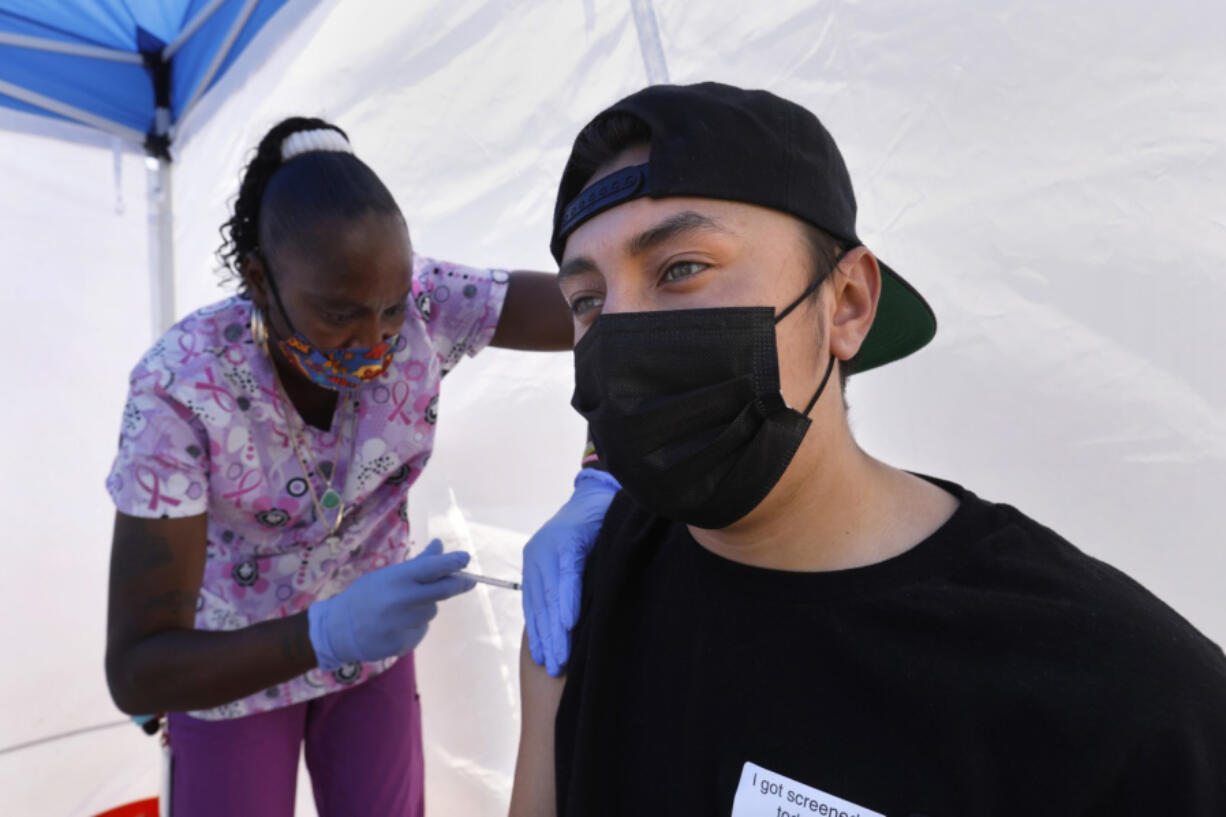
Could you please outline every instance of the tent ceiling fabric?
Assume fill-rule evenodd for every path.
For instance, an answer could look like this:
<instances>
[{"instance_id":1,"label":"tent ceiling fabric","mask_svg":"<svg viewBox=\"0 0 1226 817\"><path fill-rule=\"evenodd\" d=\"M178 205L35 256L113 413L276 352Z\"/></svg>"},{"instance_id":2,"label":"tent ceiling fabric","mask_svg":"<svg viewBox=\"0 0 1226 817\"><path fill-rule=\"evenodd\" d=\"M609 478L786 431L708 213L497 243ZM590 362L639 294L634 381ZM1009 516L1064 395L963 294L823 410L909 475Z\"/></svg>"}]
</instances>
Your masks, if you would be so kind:
<instances>
[{"instance_id":1,"label":"tent ceiling fabric","mask_svg":"<svg viewBox=\"0 0 1226 817\"><path fill-rule=\"evenodd\" d=\"M929 297L942 323L934 344L912 358L852 380L848 394L857 441L886 462L960 481L986 498L1008 501L1139 580L1219 643L1226 641L1220 491L1226 483L1226 378L1222 377L1226 188L1226 52L1220 48L1226 5L1174 0L1159 7L1141 0L1095 0L1078 4L965 3L653 0L650 6L667 76L676 83L712 79L775 90L816 110L838 140L856 185L862 237ZM464 263L550 269L547 239L558 175L575 132L599 109L649 80L641 36L652 29L631 0L346 0L290 30L258 70L225 71L186 124L174 184L177 315L220 298L214 251L241 168L265 130L287 114L319 115L338 122L397 197L417 250ZM103 488L130 369L147 345L142 159L121 156L124 212L116 213L111 154L78 144L5 131L0 134L0 246L9 272L0 320L9 344L49 343L55 354L15 354L9 382L41 384L40 399L7 400L0 425L7 462L0 488L15 504L6 529L8 566L0 578L0 638L8 671L0 687L0 732L6 745L115 718L101 672L111 508ZM434 454L408 505L418 546L434 535L473 548L477 572L514 576L523 539L565 499L584 431L569 405L571 358L490 350L456 368L444 388ZM431 814L504 815L516 741L519 598L495 588L480 588L443 606L419 655ZM86 816L157 790L156 744L133 728L101 732L0 757L0 787L15 812ZM270 32L298 4L292 1L264 27Z\"/></svg>"},{"instance_id":2,"label":"tent ceiling fabric","mask_svg":"<svg viewBox=\"0 0 1226 817\"><path fill-rule=\"evenodd\" d=\"M172 127L233 64L256 35L287 0L73 0L51 3L35 0L0 0L0 105L35 114L76 121L132 139L159 130L154 76L158 61L169 63L169 119L163 124ZM295 0L299 5L312 0Z\"/></svg>"}]
</instances>

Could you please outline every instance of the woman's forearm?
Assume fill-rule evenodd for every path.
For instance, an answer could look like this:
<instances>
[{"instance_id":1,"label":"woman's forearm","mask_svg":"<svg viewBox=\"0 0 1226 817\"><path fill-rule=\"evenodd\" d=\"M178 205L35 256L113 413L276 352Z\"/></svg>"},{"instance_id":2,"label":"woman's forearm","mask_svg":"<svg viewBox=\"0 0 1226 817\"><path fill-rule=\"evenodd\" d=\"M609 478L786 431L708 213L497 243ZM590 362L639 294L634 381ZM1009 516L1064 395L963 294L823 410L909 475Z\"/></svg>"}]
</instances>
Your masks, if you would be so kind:
<instances>
[{"instance_id":1,"label":"woman's forearm","mask_svg":"<svg viewBox=\"0 0 1226 817\"><path fill-rule=\"evenodd\" d=\"M216 632L187 629L167 629L149 635L122 648L108 651L106 664L108 682L114 700L121 710L133 714L208 709L245 697L301 675L318 664L310 641L307 614L303 612L286 618L271 620L238 630Z\"/></svg>"}]
</instances>

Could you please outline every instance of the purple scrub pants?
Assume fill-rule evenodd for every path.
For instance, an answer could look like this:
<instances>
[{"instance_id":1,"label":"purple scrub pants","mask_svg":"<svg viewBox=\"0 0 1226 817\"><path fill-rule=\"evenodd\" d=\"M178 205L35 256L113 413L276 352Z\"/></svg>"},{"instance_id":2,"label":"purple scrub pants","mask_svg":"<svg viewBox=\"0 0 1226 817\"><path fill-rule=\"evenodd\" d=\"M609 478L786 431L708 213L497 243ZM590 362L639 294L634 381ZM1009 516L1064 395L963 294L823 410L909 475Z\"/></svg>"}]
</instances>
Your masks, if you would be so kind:
<instances>
[{"instance_id":1,"label":"purple scrub pants","mask_svg":"<svg viewBox=\"0 0 1226 817\"><path fill-rule=\"evenodd\" d=\"M378 816L383 817L422 817L424 810L421 724L412 653L380 675L353 688L277 710L229 720L207 721L179 713L170 714L168 731L173 757L173 817L292 817L300 750L305 742L305 756L320 817Z\"/></svg>"}]
</instances>

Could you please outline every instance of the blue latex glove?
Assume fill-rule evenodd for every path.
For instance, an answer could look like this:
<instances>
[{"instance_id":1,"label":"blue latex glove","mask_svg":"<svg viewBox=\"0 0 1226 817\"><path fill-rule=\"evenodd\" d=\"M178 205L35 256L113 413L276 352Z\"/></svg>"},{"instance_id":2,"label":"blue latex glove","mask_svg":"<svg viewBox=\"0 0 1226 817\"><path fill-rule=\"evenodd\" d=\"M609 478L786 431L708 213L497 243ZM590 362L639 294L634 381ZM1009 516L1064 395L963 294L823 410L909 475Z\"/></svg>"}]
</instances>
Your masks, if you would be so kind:
<instances>
[{"instance_id":1,"label":"blue latex glove","mask_svg":"<svg viewBox=\"0 0 1226 817\"><path fill-rule=\"evenodd\" d=\"M611 501L621 486L610 473L586 467L576 476L573 496L526 544L523 555L523 605L530 650L533 660L555 678L562 673L569 658L571 633L579 617L582 577L585 561L596 539Z\"/></svg>"},{"instance_id":2,"label":"blue latex glove","mask_svg":"<svg viewBox=\"0 0 1226 817\"><path fill-rule=\"evenodd\" d=\"M377 660L405 654L417 646L425 635L429 621L436 615L438 601L470 590L475 584L471 579L450 575L467 565L470 555L461 551L443 553L441 541L434 539L424 551L412 560L378 569L359 578L337 596L311 604L308 609L309 635L321 669L331 671L349 662Z\"/></svg>"}]
</instances>

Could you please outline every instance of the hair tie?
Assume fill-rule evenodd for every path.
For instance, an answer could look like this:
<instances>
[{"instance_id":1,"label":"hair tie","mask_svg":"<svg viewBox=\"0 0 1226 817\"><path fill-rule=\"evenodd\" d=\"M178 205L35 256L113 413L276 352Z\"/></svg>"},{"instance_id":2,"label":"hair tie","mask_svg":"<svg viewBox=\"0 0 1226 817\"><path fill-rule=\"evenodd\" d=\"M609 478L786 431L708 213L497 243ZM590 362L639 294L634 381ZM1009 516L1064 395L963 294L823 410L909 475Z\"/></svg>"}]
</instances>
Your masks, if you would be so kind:
<instances>
[{"instance_id":1,"label":"hair tie","mask_svg":"<svg viewBox=\"0 0 1226 817\"><path fill-rule=\"evenodd\" d=\"M313 152L336 152L354 154L353 148L345 137L337 131L330 128L319 128L319 129L300 131L291 134L283 140L281 148L281 156L283 163L302 154Z\"/></svg>"}]
</instances>

